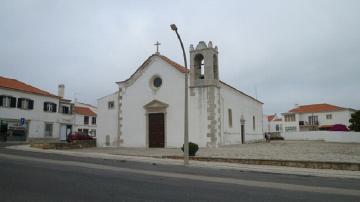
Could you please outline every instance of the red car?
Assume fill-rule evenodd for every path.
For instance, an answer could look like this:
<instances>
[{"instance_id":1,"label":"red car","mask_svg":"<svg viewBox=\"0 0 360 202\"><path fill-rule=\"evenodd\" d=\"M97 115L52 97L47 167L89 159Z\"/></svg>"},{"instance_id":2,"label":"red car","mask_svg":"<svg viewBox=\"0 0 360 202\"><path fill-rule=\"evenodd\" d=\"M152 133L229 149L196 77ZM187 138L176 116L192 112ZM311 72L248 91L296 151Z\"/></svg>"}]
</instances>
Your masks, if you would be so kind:
<instances>
[{"instance_id":1,"label":"red car","mask_svg":"<svg viewBox=\"0 0 360 202\"><path fill-rule=\"evenodd\" d=\"M75 140L91 140L95 139L87 134L79 132L73 132L71 133L67 136L67 142L71 142Z\"/></svg>"}]
</instances>

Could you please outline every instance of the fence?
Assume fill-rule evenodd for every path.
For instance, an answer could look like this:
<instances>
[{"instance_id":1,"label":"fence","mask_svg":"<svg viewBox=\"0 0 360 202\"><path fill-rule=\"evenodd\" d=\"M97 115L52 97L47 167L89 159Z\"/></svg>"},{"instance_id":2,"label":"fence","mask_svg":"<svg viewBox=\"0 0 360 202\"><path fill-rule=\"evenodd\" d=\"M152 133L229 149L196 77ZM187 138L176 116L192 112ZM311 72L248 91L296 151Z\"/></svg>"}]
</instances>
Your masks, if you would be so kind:
<instances>
[{"instance_id":1,"label":"fence","mask_svg":"<svg viewBox=\"0 0 360 202\"><path fill-rule=\"evenodd\" d=\"M305 131L301 132L282 132L281 135L286 140L320 140L328 142L332 142L351 143L360 143L360 132L348 132L328 131Z\"/></svg>"}]
</instances>

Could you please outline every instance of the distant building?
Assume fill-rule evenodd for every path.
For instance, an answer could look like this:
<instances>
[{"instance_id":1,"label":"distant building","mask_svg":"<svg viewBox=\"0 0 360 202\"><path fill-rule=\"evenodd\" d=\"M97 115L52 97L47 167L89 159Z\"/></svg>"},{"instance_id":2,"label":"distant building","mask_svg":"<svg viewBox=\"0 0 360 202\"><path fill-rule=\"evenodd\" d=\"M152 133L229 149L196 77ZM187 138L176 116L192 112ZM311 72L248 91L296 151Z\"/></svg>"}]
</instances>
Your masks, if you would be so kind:
<instances>
[{"instance_id":1,"label":"distant building","mask_svg":"<svg viewBox=\"0 0 360 202\"><path fill-rule=\"evenodd\" d=\"M184 139L184 92L185 74L189 73L189 140L197 144L201 147L216 147L220 145L244 143L255 140L263 139L262 128L262 109L263 103L227 84L219 79L218 48L213 46L211 41L207 44L202 41L195 47L190 46L190 71L173 61L157 52L151 56L126 80L117 82L118 90L114 93L98 99L98 110L97 145L101 147L108 146L141 147L181 147Z\"/></svg>"},{"instance_id":2,"label":"distant building","mask_svg":"<svg viewBox=\"0 0 360 202\"><path fill-rule=\"evenodd\" d=\"M351 114L355 112L355 109L345 108L325 103L323 104L316 104L297 106L293 109L292 109L285 113L282 113L283 117L283 131L286 132L306 131L323 130L327 130L336 124L341 124L346 126L350 126L349 119L351 118Z\"/></svg>"},{"instance_id":3,"label":"distant building","mask_svg":"<svg viewBox=\"0 0 360 202\"><path fill-rule=\"evenodd\" d=\"M55 95L17 80L0 76L0 121L1 135L7 134L9 141L25 141L33 139L66 140L66 135L72 131L74 120L72 113L73 109L73 105L71 101L63 98L64 92L64 85L59 85L59 95Z\"/></svg>"},{"instance_id":4,"label":"distant building","mask_svg":"<svg viewBox=\"0 0 360 202\"><path fill-rule=\"evenodd\" d=\"M281 132L282 130L282 118L277 116L277 114L273 114L275 115L265 115L264 117L263 124L263 128L264 132L272 133L277 132Z\"/></svg>"},{"instance_id":5,"label":"distant building","mask_svg":"<svg viewBox=\"0 0 360 202\"><path fill-rule=\"evenodd\" d=\"M84 132L82 133L88 134L94 137L96 137L96 124L97 126L96 119L97 118L96 111L96 107L88 104L77 102L75 102L74 110L75 120L74 131Z\"/></svg>"}]
</instances>

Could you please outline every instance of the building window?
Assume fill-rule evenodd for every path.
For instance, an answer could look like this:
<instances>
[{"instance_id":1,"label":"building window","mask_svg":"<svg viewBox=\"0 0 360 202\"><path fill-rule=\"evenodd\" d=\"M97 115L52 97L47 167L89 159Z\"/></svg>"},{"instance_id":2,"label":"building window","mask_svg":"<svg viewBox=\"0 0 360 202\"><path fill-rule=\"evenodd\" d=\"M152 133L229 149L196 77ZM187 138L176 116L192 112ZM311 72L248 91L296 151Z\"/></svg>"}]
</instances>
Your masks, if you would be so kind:
<instances>
[{"instance_id":1,"label":"building window","mask_svg":"<svg viewBox=\"0 0 360 202\"><path fill-rule=\"evenodd\" d=\"M78 132L80 132L81 134L82 130L81 128L80 128L78 128Z\"/></svg>"},{"instance_id":2,"label":"building window","mask_svg":"<svg viewBox=\"0 0 360 202\"><path fill-rule=\"evenodd\" d=\"M18 98L17 107L21 109L33 109L34 101L30 99L24 98Z\"/></svg>"},{"instance_id":3,"label":"building window","mask_svg":"<svg viewBox=\"0 0 360 202\"><path fill-rule=\"evenodd\" d=\"M45 137L52 137L53 129L53 124L51 123L45 123Z\"/></svg>"},{"instance_id":4,"label":"building window","mask_svg":"<svg viewBox=\"0 0 360 202\"><path fill-rule=\"evenodd\" d=\"M285 122L295 122L296 121L295 114L286 114L285 116L284 114Z\"/></svg>"},{"instance_id":5,"label":"building window","mask_svg":"<svg viewBox=\"0 0 360 202\"><path fill-rule=\"evenodd\" d=\"M90 131L90 135L94 137L96 137L96 131L97 130L93 129L91 130Z\"/></svg>"},{"instance_id":6,"label":"building window","mask_svg":"<svg viewBox=\"0 0 360 202\"><path fill-rule=\"evenodd\" d=\"M56 112L57 104L49 102L44 102L44 111L47 112Z\"/></svg>"},{"instance_id":7,"label":"building window","mask_svg":"<svg viewBox=\"0 0 360 202\"><path fill-rule=\"evenodd\" d=\"M83 131L83 135L84 134L88 135L89 133L89 129L83 129L82 133Z\"/></svg>"},{"instance_id":8,"label":"building window","mask_svg":"<svg viewBox=\"0 0 360 202\"><path fill-rule=\"evenodd\" d=\"M92 125L96 125L96 117L92 117Z\"/></svg>"},{"instance_id":9,"label":"building window","mask_svg":"<svg viewBox=\"0 0 360 202\"><path fill-rule=\"evenodd\" d=\"M296 132L296 126L291 126L289 127L285 127L285 132Z\"/></svg>"},{"instance_id":10,"label":"building window","mask_svg":"<svg viewBox=\"0 0 360 202\"><path fill-rule=\"evenodd\" d=\"M277 124L275 127L275 128L277 132L280 131L280 125Z\"/></svg>"},{"instance_id":11,"label":"building window","mask_svg":"<svg viewBox=\"0 0 360 202\"><path fill-rule=\"evenodd\" d=\"M108 104L108 109L113 109L114 107L114 101L109 101Z\"/></svg>"},{"instance_id":12,"label":"building window","mask_svg":"<svg viewBox=\"0 0 360 202\"><path fill-rule=\"evenodd\" d=\"M67 106L62 106L62 113L66 114L70 114L70 108Z\"/></svg>"},{"instance_id":13,"label":"building window","mask_svg":"<svg viewBox=\"0 0 360 202\"><path fill-rule=\"evenodd\" d=\"M255 116L253 116L253 128L254 132L256 128L255 120Z\"/></svg>"},{"instance_id":14,"label":"building window","mask_svg":"<svg viewBox=\"0 0 360 202\"><path fill-rule=\"evenodd\" d=\"M327 120L331 120L332 118L332 114L327 114L326 117Z\"/></svg>"},{"instance_id":15,"label":"building window","mask_svg":"<svg viewBox=\"0 0 360 202\"><path fill-rule=\"evenodd\" d=\"M232 110L230 109L228 109L228 123L230 128L232 128Z\"/></svg>"},{"instance_id":16,"label":"building window","mask_svg":"<svg viewBox=\"0 0 360 202\"><path fill-rule=\"evenodd\" d=\"M1 95L0 98L0 106L3 107L8 107L15 108L16 106L16 98L11 96L9 96Z\"/></svg>"},{"instance_id":17,"label":"building window","mask_svg":"<svg viewBox=\"0 0 360 202\"><path fill-rule=\"evenodd\" d=\"M89 123L89 116L84 116L84 125L88 125Z\"/></svg>"},{"instance_id":18,"label":"building window","mask_svg":"<svg viewBox=\"0 0 360 202\"><path fill-rule=\"evenodd\" d=\"M318 116L310 116L308 117L309 125L319 125L318 120Z\"/></svg>"},{"instance_id":19,"label":"building window","mask_svg":"<svg viewBox=\"0 0 360 202\"><path fill-rule=\"evenodd\" d=\"M162 79L158 76L154 76L152 80L152 84L153 88L157 89L161 87L162 83Z\"/></svg>"}]
</instances>

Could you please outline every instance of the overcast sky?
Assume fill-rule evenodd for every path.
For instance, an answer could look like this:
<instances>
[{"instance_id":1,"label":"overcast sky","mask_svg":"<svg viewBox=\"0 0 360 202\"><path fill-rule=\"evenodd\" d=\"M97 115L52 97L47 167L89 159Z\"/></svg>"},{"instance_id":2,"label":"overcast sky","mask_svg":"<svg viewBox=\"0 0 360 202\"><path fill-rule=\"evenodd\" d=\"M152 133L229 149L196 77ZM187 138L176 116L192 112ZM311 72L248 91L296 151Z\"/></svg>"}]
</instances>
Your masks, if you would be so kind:
<instances>
[{"instance_id":1,"label":"overcast sky","mask_svg":"<svg viewBox=\"0 0 360 202\"><path fill-rule=\"evenodd\" d=\"M190 44L195 44L199 41L212 41L219 49L219 65L220 79L265 103L264 113L280 113L288 110L296 104L328 103L360 110L360 1L340 0L335 1L305 0L224 1L132 1L29 0L0 0L0 75L20 80L56 94L58 84L65 83L65 97L96 105L97 99L115 91L116 87L114 82L126 79L136 70L146 58L155 52L154 42L161 41L160 53L182 64L182 53L176 36L170 29L169 25L176 22L187 51Z\"/></svg>"}]
</instances>

